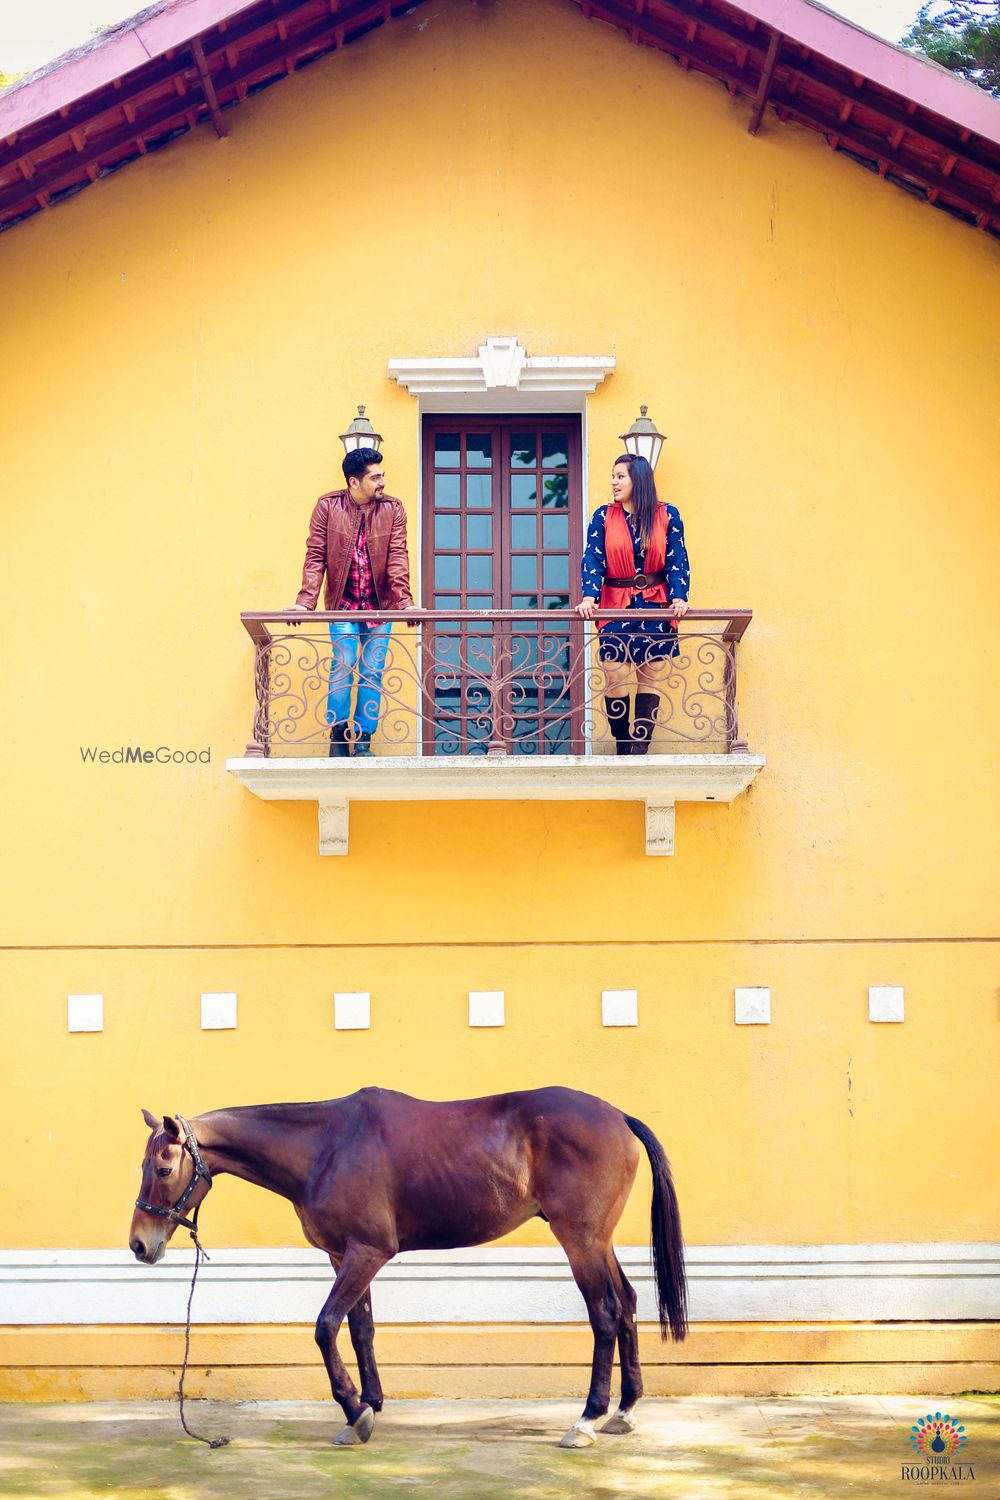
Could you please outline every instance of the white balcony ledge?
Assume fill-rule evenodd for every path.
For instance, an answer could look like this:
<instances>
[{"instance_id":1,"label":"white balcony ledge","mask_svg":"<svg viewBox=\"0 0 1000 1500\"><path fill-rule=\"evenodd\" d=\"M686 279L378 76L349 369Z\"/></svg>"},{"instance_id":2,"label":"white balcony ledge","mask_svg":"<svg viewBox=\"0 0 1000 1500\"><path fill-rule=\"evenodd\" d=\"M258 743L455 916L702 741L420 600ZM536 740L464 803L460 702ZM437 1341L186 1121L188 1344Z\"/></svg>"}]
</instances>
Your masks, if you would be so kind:
<instances>
[{"instance_id":1,"label":"white balcony ledge","mask_svg":"<svg viewBox=\"0 0 1000 1500\"><path fill-rule=\"evenodd\" d=\"M646 854L668 855L674 852L674 814L677 801L729 803L746 790L766 764L763 756L740 751L724 754L675 754L638 757L592 756L510 756L428 757L375 756L357 761L313 758L235 758L227 760L227 770L255 795L265 800L315 801L318 805L320 854L347 855L348 851L350 802L455 800L633 801L645 804Z\"/></svg>"}]
</instances>

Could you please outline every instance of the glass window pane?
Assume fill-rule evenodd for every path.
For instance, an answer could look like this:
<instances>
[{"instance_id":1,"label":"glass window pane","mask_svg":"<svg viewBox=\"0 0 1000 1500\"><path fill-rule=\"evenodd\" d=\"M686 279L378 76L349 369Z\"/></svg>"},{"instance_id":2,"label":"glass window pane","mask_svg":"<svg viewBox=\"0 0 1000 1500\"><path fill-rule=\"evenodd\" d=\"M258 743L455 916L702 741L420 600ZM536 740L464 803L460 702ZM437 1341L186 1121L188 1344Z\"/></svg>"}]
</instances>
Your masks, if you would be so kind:
<instances>
[{"instance_id":1,"label":"glass window pane","mask_svg":"<svg viewBox=\"0 0 1000 1500\"><path fill-rule=\"evenodd\" d=\"M447 634L435 632L433 640L433 659L435 667L449 670L435 673L435 691L439 700L447 682L449 688L454 688L454 680L462 661L462 641L459 633Z\"/></svg>"},{"instance_id":2,"label":"glass window pane","mask_svg":"<svg viewBox=\"0 0 1000 1500\"><path fill-rule=\"evenodd\" d=\"M548 589L567 590L569 585L569 560L566 555L545 555L543 562L543 588Z\"/></svg>"},{"instance_id":3,"label":"glass window pane","mask_svg":"<svg viewBox=\"0 0 1000 1500\"><path fill-rule=\"evenodd\" d=\"M460 572L461 559L457 556L437 556L434 562L434 579L435 587L439 589L456 590L461 587Z\"/></svg>"},{"instance_id":4,"label":"glass window pane","mask_svg":"<svg viewBox=\"0 0 1000 1500\"><path fill-rule=\"evenodd\" d=\"M436 433L435 438L435 467L459 467L460 461L460 438L458 433Z\"/></svg>"},{"instance_id":5,"label":"glass window pane","mask_svg":"<svg viewBox=\"0 0 1000 1500\"><path fill-rule=\"evenodd\" d=\"M563 719L550 726L546 726L544 733L545 753L554 754L560 753L564 754L569 752L570 746L570 726L568 720Z\"/></svg>"},{"instance_id":6,"label":"glass window pane","mask_svg":"<svg viewBox=\"0 0 1000 1500\"><path fill-rule=\"evenodd\" d=\"M520 433L514 432L511 437L511 469L534 468L537 463L537 439L535 433Z\"/></svg>"},{"instance_id":7,"label":"glass window pane","mask_svg":"<svg viewBox=\"0 0 1000 1500\"><path fill-rule=\"evenodd\" d=\"M471 509L490 509L492 505L492 479L489 474L481 473L471 473L466 478L466 504Z\"/></svg>"},{"instance_id":8,"label":"glass window pane","mask_svg":"<svg viewBox=\"0 0 1000 1500\"><path fill-rule=\"evenodd\" d=\"M512 590L537 590L537 556L514 556L511 560L511 576Z\"/></svg>"},{"instance_id":9,"label":"glass window pane","mask_svg":"<svg viewBox=\"0 0 1000 1500\"><path fill-rule=\"evenodd\" d=\"M434 534L434 544L437 549L457 549L461 547L460 528L460 516L456 514L439 514L435 515Z\"/></svg>"},{"instance_id":10,"label":"glass window pane","mask_svg":"<svg viewBox=\"0 0 1000 1500\"><path fill-rule=\"evenodd\" d=\"M543 484L543 506L547 509L553 509L568 510L568 475L555 475L545 477Z\"/></svg>"},{"instance_id":11,"label":"glass window pane","mask_svg":"<svg viewBox=\"0 0 1000 1500\"><path fill-rule=\"evenodd\" d=\"M466 438L466 464L468 468L490 468L492 461L492 439L490 434L475 434L469 433Z\"/></svg>"},{"instance_id":12,"label":"glass window pane","mask_svg":"<svg viewBox=\"0 0 1000 1500\"><path fill-rule=\"evenodd\" d=\"M546 693L558 697L566 691L567 687L566 675L570 665L569 645L564 633L554 630L547 630L541 641L541 659L544 665L555 674L546 684Z\"/></svg>"},{"instance_id":13,"label":"glass window pane","mask_svg":"<svg viewBox=\"0 0 1000 1500\"><path fill-rule=\"evenodd\" d=\"M568 551L569 545L569 521L568 514L546 514L543 520L543 541L545 549L556 551Z\"/></svg>"},{"instance_id":14,"label":"glass window pane","mask_svg":"<svg viewBox=\"0 0 1000 1500\"><path fill-rule=\"evenodd\" d=\"M493 560L491 555L474 555L466 558L466 586L468 590L480 590L492 588L492 570Z\"/></svg>"},{"instance_id":15,"label":"glass window pane","mask_svg":"<svg viewBox=\"0 0 1000 1500\"><path fill-rule=\"evenodd\" d=\"M512 635L510 647L511 671L524 671L536 667L539 657L539 640L537 634L533 632L532 626L521 627L529 633L517 633Z\"/></svg>"},{"instance_id":16,"label":"glass window pane","mask_svg":"<svg viewBox=\"0 0 1000 1500\"><path fill-rule=\"evenodd\" d=\"M515 610L536 610L538 607L538 600L537 595L531 594L526 595L514 595L511 604L511 608Z\"/></svg>"},{"instance_id":17,"label":"glass window pane","mask_svg":"<svg viewBox=\"0 0 1000 1500\"><path fill-rule=\"evenodd\" d=\"M434 503L437 509L457 509L460 504L460 490L461 480L459 474L449 475L438 474L434 477L433 488Z\"/></svg>"},{"instance_id":18,"label":"glass window pane","mask_svg":"<svg viewBox=\"0 0 1000 1500\"><path fill-rule=\"evenodd\" d=\"M569 594L560 594L558 595L546 595L543 607L546 609L565 609L569 607Z\"/></svg>"},{"instance_id":19,"label":"glass window pane","mask_svg":"<svg viewBox=\"0 0 1000 1500\"><path fill-rule=\"evenodd\" d=\"M537 515L531 515L514 515L511 520L511 545L514 550L537 549Z\"/></svg>"},{"instance_id":20,"label":"glass window pane","mask_svg":"<svg viewBox=\"0 0 1000 1500\"><path fill-rule=\"evenodd\" d=\"M543 435L543 468L549 468L568 467L568 445L566 433L551 433Z\"/></svg>"},{"instance_id":21,"label":"glass window pane","mask_svg":"<svg viewBox=\"0 0 1000 1500\"><path fill-rule=\"evenodd\" d=\"M513 474L510 481L511 489L511 506L515 509L535 509L537 501L536 490L536 481L534 475L521 475Z\"/></svg>"},{"instance_id":22,"label":"glass window pane","mask_svg":"<svg viewBox=\"0 0 1000 1500\"><path fill-rule=\"evenodd\" d=\"M493 643L488 636L469 636L465 643L465 659L466 669L475 675L467 676L465 684L465 695L470 709L490 701L490 691L489 682L484 682L480 679L493 674Z\"/></svg>"},{"instance_id":23,"label":"glass window pane","mask_svg":"<svg viewBox=\"0 0 1000 1500\"><path fill-rule=\"evenodd\" d=\"M475 550L482 549L486 550L492 548L492 515L469 515L466 520L467 548Z\"/></svg>"},{"instance_id":24,"label":"glass window pane","mask_svg":"<svg viewBox=\"0 0 1000 1500\"><path fill-rule=\"evenodd\" d=\"M461 609L461 604L460 597L456 595L436 594L434 607L438 610L453 609Z\"/></svg>"}]
</instances>

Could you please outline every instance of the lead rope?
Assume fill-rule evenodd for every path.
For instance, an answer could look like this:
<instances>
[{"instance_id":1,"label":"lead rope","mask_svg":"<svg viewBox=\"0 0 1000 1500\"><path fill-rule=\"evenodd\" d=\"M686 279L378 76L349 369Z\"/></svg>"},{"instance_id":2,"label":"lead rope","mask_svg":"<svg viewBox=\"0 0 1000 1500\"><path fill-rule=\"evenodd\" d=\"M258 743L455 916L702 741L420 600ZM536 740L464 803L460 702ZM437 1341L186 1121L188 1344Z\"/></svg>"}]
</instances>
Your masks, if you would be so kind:
<instances>
[{"instance_id":1,"label":"lead rope","mask_svg":"<svg viewBox=\"0 0 1000 1500\"><path fill-rule=\"evenodd\" d=\"M186 1435L214 1449L230 1444L230 1436L207 1438L196 1433L188 1426L184 1412L184 1386L189 1358L192 1306L195 1287L202 1258L208 1261L209 1257L200 1242L197 1232L197 1225L199 1204L192 1217L192 1226L189 1231L195 1246L195 1263L187 1305L184 1356L179 1382L179 1411L181 1424Z\"/></svg>"}]
</instances>

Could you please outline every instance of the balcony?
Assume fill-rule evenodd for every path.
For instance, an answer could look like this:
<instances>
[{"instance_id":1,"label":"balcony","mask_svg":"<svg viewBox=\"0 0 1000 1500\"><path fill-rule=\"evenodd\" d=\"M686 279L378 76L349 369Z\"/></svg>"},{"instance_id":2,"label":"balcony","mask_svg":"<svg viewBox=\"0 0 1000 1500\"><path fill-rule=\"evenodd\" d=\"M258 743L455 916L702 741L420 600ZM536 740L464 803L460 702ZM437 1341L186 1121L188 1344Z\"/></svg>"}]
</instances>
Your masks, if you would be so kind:
<instances>
[{"instance_id":1,"label":"balcony","mask_svg":"<svg viewBox=\"0 0 1000 1500\"><path fill-rule=\"evenodd\" d=\"M691 610L680 626L677 655L659 664L660 712L647 755L619 755L604 710L607 670L598 657L597 627L565 609L391 613L363 617L392 624L381 681L381 706L370 757L330 758L327 693L348 683L342 646L334 647L331 626L360 618L351 612L246 612L240 616L254 644L255 707L252 736L243 757L227 760L227 768L249 791L266 800L310 800L318 804L320 854L347 854L350 802L418 800L636 800L645 804L647 855L673 854L675 805L679 801L730 802L748 788L765 763L739 735L736 650L753 616L750 610ZM635 619L635 613L601 612L596 622ZM364 685L367 673L363 658L353 676Z\"/></svg>"}]
</instances>

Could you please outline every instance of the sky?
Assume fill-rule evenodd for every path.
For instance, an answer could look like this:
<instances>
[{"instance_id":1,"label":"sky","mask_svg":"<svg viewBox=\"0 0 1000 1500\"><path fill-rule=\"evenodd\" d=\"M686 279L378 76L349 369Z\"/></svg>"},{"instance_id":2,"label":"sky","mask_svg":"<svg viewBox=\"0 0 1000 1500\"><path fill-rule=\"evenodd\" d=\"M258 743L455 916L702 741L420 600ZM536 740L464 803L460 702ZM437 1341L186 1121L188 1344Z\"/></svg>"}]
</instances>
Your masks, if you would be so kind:
<instances>
[{"instance_id":1,"label":"sky","mask_svg":"<svg viewBox=\"0 0 1000 1500\"><path fill-rule=\"evenodd\" d=\"M10 73L29 71L89 39L94 31L113 24L143 8L144 0L0 0L0 71ZM914 20L920 0L843 0L838 4L825 0L826 5L868 30L896 42Z\"/></svg>"}]
</instances>

